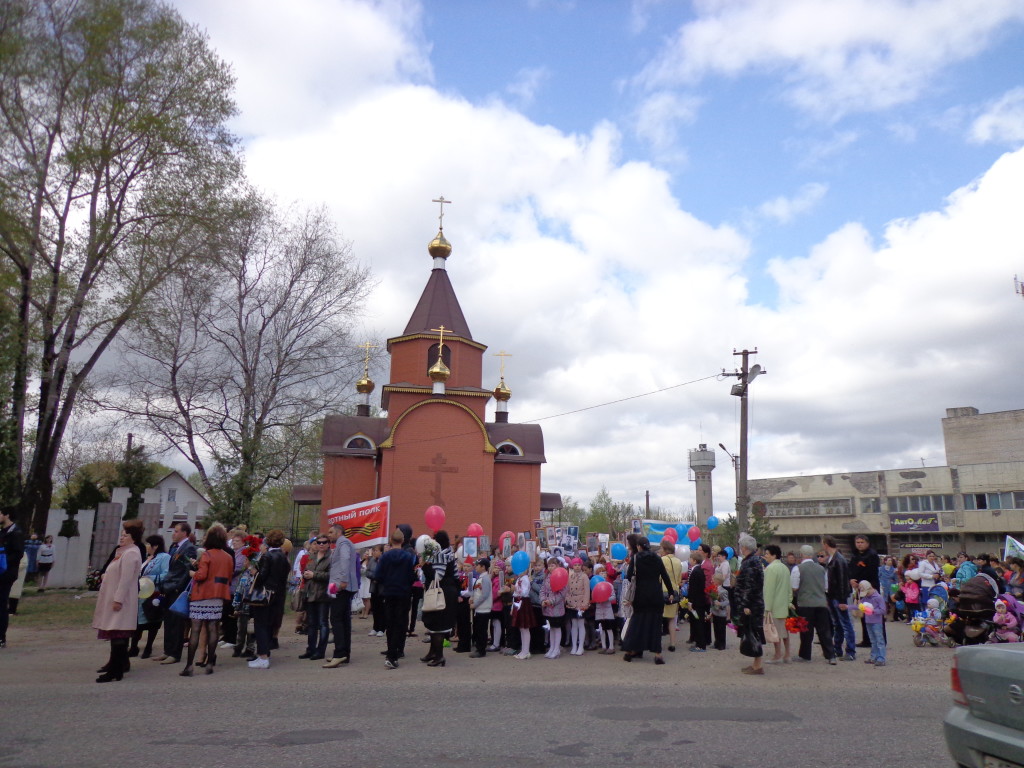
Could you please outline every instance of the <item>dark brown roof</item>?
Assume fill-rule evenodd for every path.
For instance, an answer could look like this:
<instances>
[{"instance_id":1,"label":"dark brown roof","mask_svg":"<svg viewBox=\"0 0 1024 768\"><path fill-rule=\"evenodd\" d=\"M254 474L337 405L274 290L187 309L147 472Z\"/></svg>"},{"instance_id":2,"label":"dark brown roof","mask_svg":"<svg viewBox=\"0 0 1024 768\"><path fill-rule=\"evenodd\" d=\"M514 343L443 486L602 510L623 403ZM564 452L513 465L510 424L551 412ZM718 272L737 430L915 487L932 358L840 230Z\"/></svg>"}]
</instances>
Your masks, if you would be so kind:
<instances>
[{"instance_id":1,"label":"dark brown roof","mask_svg":"<svg viewBox=\"0 0 1024 768\"><path fill-rule=\"evenodd\" d=\"M350 438L359 435L366 435L376 447L387 438L389 432L386 418L379 417L353 416L336 414L325 417L323 430L322 445L322 450L325 454L340 455L375 455L375 449L362 449L344 448Z\"/></svg>"},{"instance_id":2,"label":"dark brown roof","mask_svg":"<svg viewBox=\"0 0 1024 768\"><path fill-rule=\"evenodd\" d=\"M491 442L496 448L501 442L510 441L516 444L523 451L523 455L519 456L500 454L496 454L496 461L514 463L545 463L543 434L541 426L536 424L496 423L486 423L486 429Z\"/></svg>"},{"instance_id":3,"label":"dark brown roof","mask_svg":"<svg viewBox=\"0 0 1024 768\"><path fill-rule=\"evenodd\" d=\"M541 492L541 511L550 511L559 510L563 508L562 496L559 493Z\"/></svg>"},{"instance_id":4,"label":"dark brown roof","mask_svg":"<svg viewBox=\"0 0 1024 768\"><path fill-rule=\"evenodd\" d=\"M291 498L294 503L300 505L317 505L321 504L322 496L322 485L295 485L292 489Z\"/></svg>"},{"instance_id":5,"label":"dark brown roof","mask_svg":"<svg viewBox=\"0 0 1024 768\"><path fill-rule=\"evenodd\" d=\"M446 270L442 268L434 268L403 334L428 333L442 325L453 334L467 340L472 340L472 336L449 278Z\"/></svg>"}]
</instances>

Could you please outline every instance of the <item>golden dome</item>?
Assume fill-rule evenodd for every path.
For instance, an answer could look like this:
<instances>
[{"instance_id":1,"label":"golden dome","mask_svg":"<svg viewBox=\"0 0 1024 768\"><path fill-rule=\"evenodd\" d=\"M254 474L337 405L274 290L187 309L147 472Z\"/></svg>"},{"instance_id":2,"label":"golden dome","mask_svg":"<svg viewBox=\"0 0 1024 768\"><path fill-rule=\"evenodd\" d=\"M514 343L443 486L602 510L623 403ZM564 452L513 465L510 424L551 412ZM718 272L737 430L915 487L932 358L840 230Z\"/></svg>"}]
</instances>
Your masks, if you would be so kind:
<instances>
[{"instance_id":1,"label":"golden dome","mask_svg":"<svg viewBox=\"0 0 1024 768\"><path fill-rule=\"evenodd\" d=\"M451 373L450 369L445 365L443 361L439 358L435 364L428 370L428 375L433 382L443 382L447 381Z\"/></svg>"},{"instance_id":2,"label":"golden dome","mask_svg":"<svg viewBox=\"0 0 1024 768\"><path fill-rule=\"evenodd\" d=\"M357 392L361 394L368 394L374 391L375 383L365 375L358 380L357 379L356 386Z\"/></svg>"},{"instance_id":3,"label":"golden dome","mask_svg":"<svg viewBox=\"0 0 1024 768\"><path fill-rule=\"evenodd\" d=\"M500 383L493 391L493 396L497 401L506 402L510 399L512 393L505 383L503 379L501 379Z\"/></svg>"},{"instance_id":4,"label":"golden dome","mask_svg":"<svg viewBox=\"0 0 1024 768\"><path fill-rule=\"evenodd\" d=\"M451 254L452 246L450 242L446 240L443 234L443 230L439 230L438 235L428 244L428 253L434 258L441 258L445 259Z\"/></svg>"}]
</instances>

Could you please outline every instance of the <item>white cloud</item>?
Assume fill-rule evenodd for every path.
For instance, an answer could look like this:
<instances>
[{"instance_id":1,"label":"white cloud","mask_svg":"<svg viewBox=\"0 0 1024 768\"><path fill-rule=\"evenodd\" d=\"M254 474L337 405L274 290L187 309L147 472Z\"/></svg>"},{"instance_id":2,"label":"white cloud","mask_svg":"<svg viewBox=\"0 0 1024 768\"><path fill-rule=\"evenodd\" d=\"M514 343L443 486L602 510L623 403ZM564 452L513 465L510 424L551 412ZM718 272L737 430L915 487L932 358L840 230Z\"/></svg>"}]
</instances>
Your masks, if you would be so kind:
<instances>
[{"instance_id":1,"label":"white cloud","mask_svg":"<svg viewBox=\"0 0 1024 768\"><path fill-rule=\"evenodd\" d=\"M976 118L970 127L969 138L973 143L996 143L1018 145L1024 141L1024 87L1019 87L1008 92L999 99L987 106L985 112Z\"/></svg>"},{"instance_id":2,"label":"white cloud","mask_svg":"<svg viewBox=\"0 0 1024 768\"><path fill-rule=\"evenodd\" d=\"M415 0L384 0L372 4L358 0L290 0L286 7L271 0L174 0L183 17L214 33L213 46L238 74L236 98L243 111L236 127L244 136L300 131L324 121L334 107L348 103L369 89L411 79L429 82L432 76L426 43L419 36L422 10Z\"/></svg>"},{"instance_id":3,"label":"white cloud","mask_svg":"<svg viewBox=\"0 0 1024 768\"><path fill-rule=\"evenodd\" d=\"M693 85L709 75L735 76L750 72L780 74L785 81L785 95L796 107L829 120L849 112L882 109L914 99L945 66L971 57L983 50L995 33L1024 18L1024 6L1016 0L934 0L930 2L907 2L903 0L787 0L705 0L695 3L696 19L683 25L662 52L641 74L638 81L651 90Z\"/></svg>"},{"instance_id":4,"label":"white cloud","mask_svg":"<svg viewBox=\"0 0 1024 768\"><path fill-rule=\"evenodd\" d=\"M550 71L545 67L527 67L519 70L514 81L507 86L506 90L513 98L514 104L520 108L527 107L533 103L538 91L550 77Z\"/></svg>"},{"instance_id":5,"label":"white cloud","mask_svg":"<svg viewBox=\"0 0 1024 768\"><path fill-rule=\"evenodd\" d=\"M669 91L660 91L646 97L637 108L634 117L634 130L637 136L651 147L656 153L663 154L672 150L676 143L679 127L694 123L701 101L698 97L686 96Z\"/></svg>"},{"instance_id":6,"label":"white cloud","mask_svg":"<svg viewBox=\"0 0 1024 768\"><path fill-rule=\"evenodd\" d=\"M802 186L796 195L791 197L779 196L765 202L758 207L758 213L761 217L772 220L781 224L787 224L798 216L811 210L824 198L828 190L828 185L820 183L809 183Z\"/></svg>"}]
</instances>

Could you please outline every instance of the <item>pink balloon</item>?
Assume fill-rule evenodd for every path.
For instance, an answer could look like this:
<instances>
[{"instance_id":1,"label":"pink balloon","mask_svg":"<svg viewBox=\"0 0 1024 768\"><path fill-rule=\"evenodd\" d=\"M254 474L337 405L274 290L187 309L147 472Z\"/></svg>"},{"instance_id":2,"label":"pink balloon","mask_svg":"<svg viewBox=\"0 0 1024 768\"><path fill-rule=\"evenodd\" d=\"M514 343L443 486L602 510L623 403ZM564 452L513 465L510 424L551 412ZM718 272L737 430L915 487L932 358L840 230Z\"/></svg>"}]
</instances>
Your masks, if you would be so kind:
<instances>
[{"instance_id":1,"label":"pink balloon","mask_svg":"<svg viewBox=\"0 0 1024 768\"><path fill-rule=\"evenodd\" d=\"M669 538L674 542L678 540L678 534L674 528L670 527L665 530L664 537Z\"/></svg>"},{"instance_id":2,"label":"pink balloon","mask_svg":"<svg viewBox=\"0 0 1024 768\"><path fill-rule=\"evenodd\" d=\"M435 505L430 505L425 512L425 522L428 528L435 533L443 527L446 515L443 509L439 506Z\"/></svg>"},{"instance_id":3,"label":"pink balloon","mask_svg":"<svg viewBox=\"0 0 1024 768\"><path fill-rule=\"evenodd\" d=\"M602 581L595 585L592 591L592 601L596 603L603 603L608 601L613 593L613 588L611 584L605 581Z\"/></svg>"},{"instance_id":4,"label":"pink balloon","mask_svg":"<svg viewBox=\"0 0 1024 768\"><path fill-rule=\"evenodd\" d=\"M701 537L701 532L700 528L696 526L693 526L688 529L687 534L690 541L694 541Z\"/></svg>"},{"instance_id":5,"label":"pink balloon","mask_svg":"<svg viewBox=\"0 0 1024 768\"><path fill-rule=\"evenodd\" d=\"M471 523L468 527L466 536L471 537L478 537L483 535L484 531L483 527L477 523Z\"/></svg>"},{"instance_id":6,"label":"pink balloon","mask_svg":"<svg viewBox=\"0 0 1024 768\"><path fill-rule=\"evenodd\" d=\"M551 589L557 592L562 590L567 586L569 577L567 570L561 566L553 570L550 575L550 583Z\"/></svg>"}]
</instances>

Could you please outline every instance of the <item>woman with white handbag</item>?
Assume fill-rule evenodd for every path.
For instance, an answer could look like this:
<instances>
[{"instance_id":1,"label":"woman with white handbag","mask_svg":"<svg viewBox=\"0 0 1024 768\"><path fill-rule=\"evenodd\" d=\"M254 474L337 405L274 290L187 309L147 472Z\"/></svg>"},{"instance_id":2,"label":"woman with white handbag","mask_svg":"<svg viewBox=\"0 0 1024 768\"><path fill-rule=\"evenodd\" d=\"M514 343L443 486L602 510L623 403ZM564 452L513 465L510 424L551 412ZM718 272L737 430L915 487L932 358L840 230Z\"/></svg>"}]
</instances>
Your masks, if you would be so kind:
<instances>
[{"instance_id":1,"label":"woman with white handbag","mask_svg":"<svg viewBox=\"0 0 1024 768\"><path fill-rule=\"evenodd\" d=\"M456 607L458 599L459 585L456 575L455 555L451 548L449 537L446 531L440 530L433 536L437 546L429 548L422 556L422 567L425 578L425 585L422 609L422 620L430 639L430 651L420 660L432 667L445 666L446 662L443 653L445 640L452 635L456 622Z\"/></svg>"}]
</instances>

